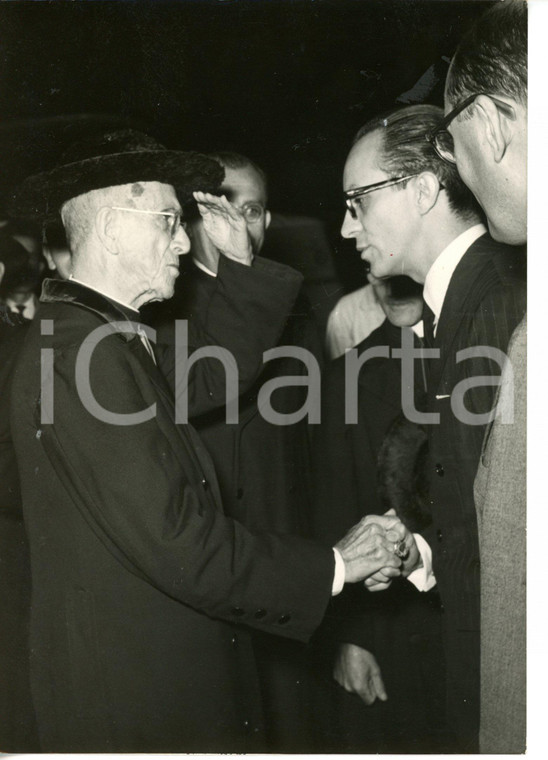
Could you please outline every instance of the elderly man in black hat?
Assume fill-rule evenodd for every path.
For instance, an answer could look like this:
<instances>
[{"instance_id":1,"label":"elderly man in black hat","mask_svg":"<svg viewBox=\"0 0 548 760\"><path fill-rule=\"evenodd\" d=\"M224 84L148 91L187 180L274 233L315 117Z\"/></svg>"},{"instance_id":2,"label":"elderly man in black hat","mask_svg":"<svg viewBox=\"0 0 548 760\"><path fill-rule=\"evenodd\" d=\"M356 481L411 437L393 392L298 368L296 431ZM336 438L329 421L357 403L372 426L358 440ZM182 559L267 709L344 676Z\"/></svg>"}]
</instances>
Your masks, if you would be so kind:
<instances>
[{"instance_id":1,"label":"elderly man in black hat","mask_svg":"<svg viewBox=\"0 0 548 760\"><path fill-rule=\"evenodd\" d=\"M332 549L289 536L253 534L223 514L212 464L192 426L174 425L174 404L136 310L146 302L171 296L180 254L187 253L190 244L182 226L180 201L193 191L210 235L221 252L217 286L200 329L190 327L190 345L221 344L233 352L244 384L259 370L262 350L274 344L299 285L299 277L289 268L252 257L244 217L225 199L208 194L222 181L222 168L203 156L166 151L144 135L112 134L95 143L80 144L55 171L26 180L13 201L19 213L48 218L60 210L72 254L72 279L45 282L40 309L19 359L14 387L12 420L32 556L31 679L42 750L59 752L248 751L262 748L260 702L246 626L306 641L320 621L331 595L343 583L361 580L383 567L406 567L404 540L412 540L393 517L380 524L360 523ZM193 412L224 402L218 359L195 363L191 379Z\"/></svg>"}]
</instances>

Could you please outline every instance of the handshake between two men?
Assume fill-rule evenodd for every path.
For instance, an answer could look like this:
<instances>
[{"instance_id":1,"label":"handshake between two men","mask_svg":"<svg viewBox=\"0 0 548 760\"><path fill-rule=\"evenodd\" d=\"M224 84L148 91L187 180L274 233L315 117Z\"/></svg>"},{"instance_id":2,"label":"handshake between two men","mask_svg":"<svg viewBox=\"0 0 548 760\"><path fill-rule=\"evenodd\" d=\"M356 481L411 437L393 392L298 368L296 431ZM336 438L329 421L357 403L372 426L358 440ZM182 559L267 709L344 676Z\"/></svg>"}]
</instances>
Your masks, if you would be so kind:
<instances>
[{"instance_id":1,"label":"handshake between two men","mask_svg":"<svg viewBox=\"0 0 548 760\"><path fill-rule=\"evenodd\" d=\"M414 570L421 566L422 561L413 535L398 518L392 509L383 515L368 515L358 523L334 546L340 554L345 564L345 582L352 583L363 580L369 590L376 591L388 588L393 578L400 576L406 577Z\"/></svg>"}]
</instances>

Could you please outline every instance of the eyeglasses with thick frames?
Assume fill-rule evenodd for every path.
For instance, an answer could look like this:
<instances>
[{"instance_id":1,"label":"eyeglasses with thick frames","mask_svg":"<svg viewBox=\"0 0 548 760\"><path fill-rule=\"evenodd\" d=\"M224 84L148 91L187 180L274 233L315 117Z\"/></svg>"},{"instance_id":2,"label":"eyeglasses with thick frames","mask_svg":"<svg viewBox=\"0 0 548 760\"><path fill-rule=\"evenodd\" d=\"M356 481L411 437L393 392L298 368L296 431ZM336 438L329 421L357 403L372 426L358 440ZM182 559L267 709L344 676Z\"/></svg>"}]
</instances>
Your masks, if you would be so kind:
<instances>
[{"instance_id":1,"label":"eyeglasses with thick frames","mask_svg":"<svg viewBox=\"0 0 548 760\"><path fill-rule=\"evenodd\" d=\"M177 211L161 211L147 210L125 207L111 206L110 209L136 213L162 216L169 220L168 229L170 235L172 239L175 237L181 225L186 231L186 222L181 219L181 213Z\"/></svg>"},{"instance_id":2,"label":"eyeglasses with thick frames","mask_svg":"<svg viewBox=\"0 0 548 760\"><path fill-rule=\"evenodd\" d=\"M344 192L346 206L352 218L357 220L357 209L355 204L358 198L370 193L408 180L417 175L416 174L412 174L401 177L392 178L379 182L349 190Z\"/></svg>"},{"instance_id":3,"label":"eyeglasses with thick frames","mask_svg":"<svg viewBox=\"0 0 548 760\"><path fill-rule=\"evenodd\" d=\"M504 115L515 121L516 116L513 108L505 102L487 93L475 93L467 98L459 104L447 114L437 129L426 136L427 141L431 143L439 157L448 163L456 164L454 140L447 128L452 121L462 112L472 104L478 96L483 95L491 99L495 105Z\"/></svg>"}]
</instances>

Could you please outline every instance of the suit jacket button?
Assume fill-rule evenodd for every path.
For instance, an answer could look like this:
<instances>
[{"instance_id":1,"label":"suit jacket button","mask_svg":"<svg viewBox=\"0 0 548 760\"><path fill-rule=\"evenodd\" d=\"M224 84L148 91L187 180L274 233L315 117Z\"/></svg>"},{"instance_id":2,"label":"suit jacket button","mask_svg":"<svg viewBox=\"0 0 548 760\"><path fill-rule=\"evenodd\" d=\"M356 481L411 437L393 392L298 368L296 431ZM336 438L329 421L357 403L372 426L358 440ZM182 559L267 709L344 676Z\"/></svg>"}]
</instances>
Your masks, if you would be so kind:
<instances>
[{"instance_id":1,"label":"suit jacket button","mask_svg":"<svg viewBox=\"0 0 548 760\"><path fill-rule=\"evenodd\" d=\"M245 614L245 612L242 608L238 607L234 607L231 609L231 613L233 616L240 617Z\"/></svg>"},{"instance_id":2,"label":"suit jacket button","mask_svg":"<svg viewBox=\"0 0 548 760\"><path fill-rule=\"evenodd\" d=\"M265 610L261 608L257 610L254 614L255 619L259 620L263 619L266 615L267 614L266 610Z\"/></svg>"},{"instance_id":3,"label":"suit jacket button","mask_svg":"<svg viewBox=\"0 0 548 760\"><path fill-rule=\"evenodd\" d=\"M235 646L236 646L237 642L237 637L238 636L234 635L231 640L232 645Z\"/></svg>"},{"instance_id":4,"label":"suit jacket button","mask_svg":"<svg viewBox=\"0 0 548 760\"><path fill-rule=\"evenodd\" d=\"M278 620L278 624L283 625L288 623L291 619L291 615L287 614L286 615L282 615Z\"/></svg>"},{"instance_id":5,"label":"suit jacket button","mask_svg":"<svg viewBox=\"0 0 548 760\"><path fill-rule=\"evenodd\" d=\"M443 538L443 534L441 529L436 530L436 534L438 542L441 542Z\"/></svg>"},{"instance_id":6,"label":"suit jacket button","mask_svg":"<svg viewBox=\"0 0 548 760\"><path fill-rule=\"evenodd\" d=\"M443 464L437 463L435 466L435 470L439 477L443 477L444 475L444 469L442 465Z\"/></svg>"},{"instance_id":7,"label":"suit jacket button","mask_svg":"<svg viewBox=\"0 0 548 760\"><path fill-rule=\"evenodd\" d=\"M206 479L204 477L201 481L201 484L205 492L206 491L207 491L209 487L209 485Z\"/></svg>"}]
</instances>

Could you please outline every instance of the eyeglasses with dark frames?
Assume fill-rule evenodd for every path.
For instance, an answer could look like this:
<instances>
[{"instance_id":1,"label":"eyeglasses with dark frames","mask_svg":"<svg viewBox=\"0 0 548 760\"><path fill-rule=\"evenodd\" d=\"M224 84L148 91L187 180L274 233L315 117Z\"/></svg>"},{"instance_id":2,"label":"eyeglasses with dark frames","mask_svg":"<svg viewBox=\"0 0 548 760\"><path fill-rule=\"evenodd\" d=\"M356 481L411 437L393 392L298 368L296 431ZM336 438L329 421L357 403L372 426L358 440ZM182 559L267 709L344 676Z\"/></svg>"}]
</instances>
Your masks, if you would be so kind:
<instances>
[{"instance_id":1,"label":"eyeglasses with dark frames","mask_svg":"<svg viewBox=\"0 0 548 760\"><path fill-rule=\"evenodd\" d=\"M435 131L426 135L426 140L432 144L438 156L448 163L455 164L454 140L447 128L452 121L462 112L472 104L478 96L483 95L491 99L497 108L510 119L515 120L516 116L514 110L511 105L487 93L475 93L464 100L448 113Z\"/></svg>"},{"instance_id":2,"label":"eyeglasses with dark frames","mask_svg":"<svg viewBox=\"0 0 548 760\"><path fill-rule=\"evenodd\" d=\"M400 177L392 178L372 184L351 189L344 192L346 206L352 218L357 220L357 209L355 203L359 198L372 192L392 186L408 180L417 175L418 174L413 174Z\"/></svg>"},{"instance_id":3,"label":"eyeglasses with dark frames","mask_svg":"<svg viewBox=\"0 0 548 760\"><path fill-rule=\"evenodd\" d=\"M168 219L168 230L172 239L175 237L181 225L186 231L186 222L181 219L181 212L177 211L161 211L147 210L125 207L111 206L110 209L136 213L154 215L159 215Z\"/></svg>"}]
</instances>

